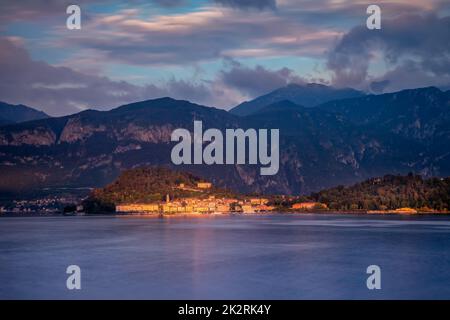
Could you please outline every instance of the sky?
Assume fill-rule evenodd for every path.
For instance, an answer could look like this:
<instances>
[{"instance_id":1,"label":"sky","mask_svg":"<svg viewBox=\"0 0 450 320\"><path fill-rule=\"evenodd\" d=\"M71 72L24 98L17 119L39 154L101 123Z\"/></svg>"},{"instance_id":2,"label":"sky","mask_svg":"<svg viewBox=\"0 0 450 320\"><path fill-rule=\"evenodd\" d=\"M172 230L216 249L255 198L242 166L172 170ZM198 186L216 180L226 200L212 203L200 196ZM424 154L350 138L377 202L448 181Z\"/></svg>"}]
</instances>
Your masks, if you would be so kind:
<instances>
[{"instance_id":1,"label":"sky","mask_svg":"<svg viewBox=\"0 0 450 320\"><path fill-rule=\"evenodd\" d=\"M350 87L372 93L391 92L409 88L435 86L445 89L450 89L450 0L397 0L393 1L331 0L133 0L127 1L101 0L0 0L0 101L31 106L56 117L88 109L107 110L128 103L168 96L218 108L229 109L240 103L291 83L303 84L313 82L340 87ZM381 30L370 30L366 27L367 7L376 3L381 9ZM66 8L74 3L81 8L81 30L68 30Z\"/></svg>"}]
</instances>

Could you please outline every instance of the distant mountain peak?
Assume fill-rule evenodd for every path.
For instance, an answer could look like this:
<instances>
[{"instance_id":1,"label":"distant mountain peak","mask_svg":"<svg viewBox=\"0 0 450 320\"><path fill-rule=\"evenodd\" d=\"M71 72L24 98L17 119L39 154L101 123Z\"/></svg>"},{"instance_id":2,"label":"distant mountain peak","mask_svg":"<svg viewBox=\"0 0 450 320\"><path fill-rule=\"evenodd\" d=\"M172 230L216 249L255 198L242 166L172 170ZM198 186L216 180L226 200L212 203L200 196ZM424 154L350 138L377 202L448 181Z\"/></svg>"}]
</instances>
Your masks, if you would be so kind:
<instances>
[{"instance_id":1,"label":"distant mountain peak","mask_svg":"<svg viewBox=\"0 0 450 320\"><path fill-rule=\"evenodd\" d=\"M179 100L169 97L162 97L160 98L152 99L126 104L112 110L113 111L127 111L143 109L175 108L180 107L207 107L199 105L186 100Z\"/></svg>"},{"instance_id":2,"label":"distant mountain peak","mask_svg":"<svg viewBox=\"0 0 450 320\"><path fill-rule=\"evenodd\" d=\"M35 120L44 119L50 117L46 113L27 106L21 104L15 105L9 104L4 102L0 102L0 120L1 118L0 124L10 124L23 122Z\"/></svg>"},{"instance_id":3,"label":"distant mountain peak","mask_svg":"<svg viewBox=\"0 0 450 320\"><path fill-rule=\"evenodd\" d=\"M283 87L276 89L278 90L286 88L294 89L297 88L306 88L304 87L313 88L334 88L324 84L311 82L313 83L299 84L301 83L290 83Z\"/></svg>"},{"instance_id":4,"label":"distant mountain peak","mask_svg":"<svg viewBox=\"0 0 450 320\"><path fill-rule=\"evenodd\" d=\"M441 94L443 91L438 88L434 86L431 86L427 87L412 89L406 89L399 92L401 93L409 93L428 94Z\"/></svg>"},{"instance_id":5,"label":"distant mountain peak","mask_svg":"<svg viewBox=\"0 0 450 320\"><path fill-rule=\"evenodd\" d=\"M170 97L159 97L161 98L150 99L129 103L121 106L121 107L132 106L136 106L142 104L148 104L167 103L173 103L182 100L177 100Z\"/></svg>"},{"instance_id":6,"label":"distant mountain peak","mask_svg":"<svg viewBox=\"0 0 450 320\"><path fill-rule=\"evenodd\" d=\"M362 92L348 88L336 88L322 84L317 83L301 84L292 83L284 87L279 88L265 95L256 98L256 99L242 103L229 111L232 113L239 116L245 116L253 114L265 108L265 107L281 101L288 100L296 104L308 107L313 107L329 101L348 98L360 97L366 95Z\"/></svg>"},{"instance_id":7,"label":"distant mountain peak","mask_svg":"<svg viewBox=\"0 0 450 320\"><path fill-rule=\"evenodd\" d=\"M305 108L306 107L296 104L289 100L281 100L283 101L278 101L265 107L258 111L253 114L256 114L268 112L277 111L281 112L291 110L304 110Z\"/></svg>"},{"instance_id":8,"label":"distant mountain peak","mask_svg":"<svg viewBox=\"0 0 450 320\"><path fill-rule=\"evenodd\" d=\"M166 96L167 97L163 97L152 99L148 99L141 102L154 103L170 103L170 104L182 102L188 102L190 101L184 100L174 99L174 98Z\"/></svg>"},{"instance_id":9,"label":"distant mountain peak","mask_svg":"<svg viewBox=\"0 0 450 320\"><path fill-rule=\"evenodd\" d=\"M330 88L329 86L319 83L309 83L305 86L312 87L316 87L323 88L325 87Z\"/></svg>"}]
</instances>

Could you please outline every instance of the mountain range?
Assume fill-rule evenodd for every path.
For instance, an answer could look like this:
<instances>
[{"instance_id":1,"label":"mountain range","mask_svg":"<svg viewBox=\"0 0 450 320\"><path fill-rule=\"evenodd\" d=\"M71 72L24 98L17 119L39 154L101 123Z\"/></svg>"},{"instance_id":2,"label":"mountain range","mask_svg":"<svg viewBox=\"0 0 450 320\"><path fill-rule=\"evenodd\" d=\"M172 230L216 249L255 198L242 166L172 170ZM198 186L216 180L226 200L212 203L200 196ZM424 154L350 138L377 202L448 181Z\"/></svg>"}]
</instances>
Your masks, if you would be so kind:
<instances>
[{"instance_id":1,"label":"mountain range","mask_svg":"<svg viewBox=\"0 0 450 320\"><path fill-rule=\"evenodd\" d=\"M48 118L49 116L43 112L27 106L21 105L13 105L0 101L0 125L3 125L35 120Z\"/></svg>"},{"instance_id":2,"label":"mountain range","mask_svg":"<svg viewBox=\"0 0 450 320\"><path fill-rule=\"evenodd\" d=\"M250 101L244 102L230 110L231 113L240 116L246 116L257 112L269 105L280 102L284 100L288 100L294 103L307 107L313 107L329 101L349 98L360 97L366 94L362 92L348 88L339 89L321 84L311 83L306 85L290 84Z\"/></svg>"},{"instance_id":3,"label":"mountain range","mask_svg":"<svg viewBox=\"0 0 450 320\"><path fill-rule=\"evenodd\" d=\"M325 101L317 105L313 102L303 106L290 99L291 95L253 110L245 116L180 100L164 98L128 104L109 111L99 111L89 110L65 117L42 119L0 127L0 194L11 194L45 188L66 187L73 188L102 186L112 181L125 169L148 165L164 165L190 172L211 181L214 185L242 192L290 194L305 194L342 184L346 185L384 174L403 174L413 172L428 176L450 176L450 92L431 87L378 95L366 95L350 90L350 97L330 101L323 96L305 99L309 101ZM278 128L280 132L280 170L276 176L263 176L259 175L259 165L193 165L173 166L169 157L174 144L169 138L175 128L184 128L193 131L193 120L202 120L204 129L217 128L223 130L227 128ZM288 93L295 87L289 86Z\"/></svg>"}]
</instances>

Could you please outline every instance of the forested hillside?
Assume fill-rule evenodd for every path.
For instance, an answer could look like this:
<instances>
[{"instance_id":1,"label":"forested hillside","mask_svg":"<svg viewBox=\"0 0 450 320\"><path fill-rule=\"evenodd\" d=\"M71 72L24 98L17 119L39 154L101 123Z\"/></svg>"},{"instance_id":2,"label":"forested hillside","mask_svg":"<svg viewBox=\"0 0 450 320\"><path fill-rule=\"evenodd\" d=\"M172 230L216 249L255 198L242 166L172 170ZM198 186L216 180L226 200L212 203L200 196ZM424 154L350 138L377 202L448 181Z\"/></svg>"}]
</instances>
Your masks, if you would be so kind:
<instances>
[{"instance_id":1,"label":"forested hillside","mask_svg":"<svg viewBox=\"0 0 450 320\"><path fill-rule=\"evenodd\" d=\"M425 210L429 209L440 210L448 210L450 207L450 178L438 178L424 179L419 175L410 174L406 176L388 175L381 178L374 178L348 187L340 186L311 194L311 199L315 201L327 204L330 209L335 210L393 210L406 207Z\"/></svg>"}]
</instances>

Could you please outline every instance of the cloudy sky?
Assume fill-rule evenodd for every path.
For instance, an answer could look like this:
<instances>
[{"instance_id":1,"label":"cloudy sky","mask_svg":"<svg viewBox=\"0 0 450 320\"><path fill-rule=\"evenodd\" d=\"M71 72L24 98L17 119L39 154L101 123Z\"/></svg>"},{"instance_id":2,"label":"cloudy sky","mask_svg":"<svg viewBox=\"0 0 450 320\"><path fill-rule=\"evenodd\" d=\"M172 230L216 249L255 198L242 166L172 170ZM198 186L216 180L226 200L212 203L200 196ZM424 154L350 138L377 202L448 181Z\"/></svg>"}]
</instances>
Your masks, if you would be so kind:
<instances>
[{"instance_id":1,"label":"cloudy sky","mask_svg":"<svg viewBox=\"0 0 450 320\"><path fill-rule=\"evenodd\" d=\"M90 108L105 110L130 102L167 96L226 109L289 83L319 82L340 87L351 87L377 93L431 85L450 89L450 0L397 0L393 1L331 0L133 0L127 1L93 0L0 0L0 101L25 104L42 110L51 115L63 115ZM378 4L382 11L382 30L368 30L366 26L366 10L369 4ZM66 9L71 3L81 6L82 30L68 30L66 26Z\"/></svg>"}]
</instances>

